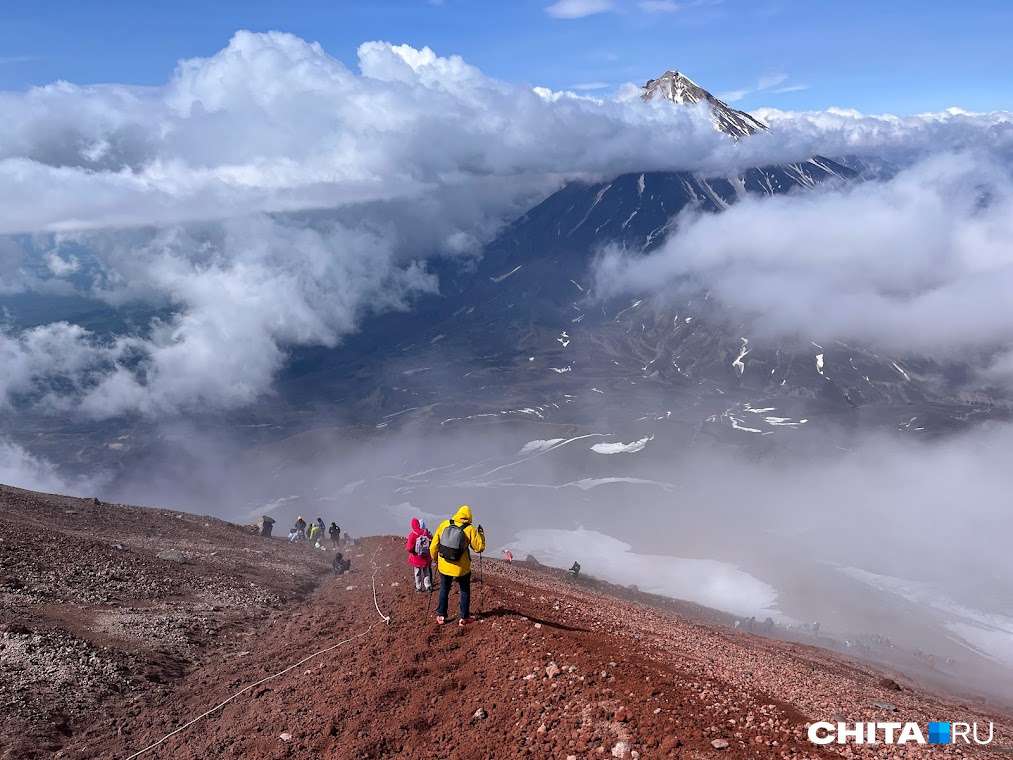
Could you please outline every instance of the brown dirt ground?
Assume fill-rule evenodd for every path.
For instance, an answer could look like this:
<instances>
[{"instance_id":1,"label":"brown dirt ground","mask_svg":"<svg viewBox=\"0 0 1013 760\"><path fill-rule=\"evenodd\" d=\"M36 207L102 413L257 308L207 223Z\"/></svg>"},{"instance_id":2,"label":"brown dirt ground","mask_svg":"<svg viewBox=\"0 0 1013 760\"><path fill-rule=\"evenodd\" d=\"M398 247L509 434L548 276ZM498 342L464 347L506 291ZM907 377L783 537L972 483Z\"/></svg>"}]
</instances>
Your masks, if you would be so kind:
<instances>
[{"instance_id":1,"label":"brown dirt ground","mask_svg":"<svg viewBox=\"0 0 1013 760\"><path fill-rule=\"evenodd\" d=\"M325 554L279 540L268 541L222 521L163 511L104 505L5 489L0 496L0 554L7 583L1 592L0 706L12 717L0 732L1 757L127 758L239 691L235 700L144 754L142 758L483 758L718 757L931 756L953 752L955 747L813 746L805 738L806 723L815 720L958 720L994 722L997 741L987 754L972 747L963 752L984 757L1013 753L1013 719L995 706L935 694L902 675L800 643L768 639L727 628L723 614L679 602L643 604L647 597L524 563L484 562L484 583L473 584L473 607L483 612L478 624L436 627L428 595L414 593L400 538L369 538L345 552L354 562L350 575L328 575ZM46 553L38 528L74 518L58 535L59 552ZM71 658L75 667L33 679L33 666ZM188 564L168 563L153 556L168 544L188 554ZM330 650L251 690L248 686L330 646ZM380 609L392 619L388 626L374 606L373 580ZM879 684L888 676L901 690ZM897 712L873 705L889 701Z\"/></svg>"}]
</instances>

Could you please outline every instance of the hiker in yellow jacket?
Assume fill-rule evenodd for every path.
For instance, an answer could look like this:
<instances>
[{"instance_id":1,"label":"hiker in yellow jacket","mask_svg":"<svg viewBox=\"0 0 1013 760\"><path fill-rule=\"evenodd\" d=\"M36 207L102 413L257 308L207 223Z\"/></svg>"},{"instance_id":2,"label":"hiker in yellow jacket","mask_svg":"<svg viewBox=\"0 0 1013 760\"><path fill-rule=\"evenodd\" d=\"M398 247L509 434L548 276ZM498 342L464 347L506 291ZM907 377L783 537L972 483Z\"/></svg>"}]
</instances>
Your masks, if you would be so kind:
<instances>
[{"instance_id":1,"label":"hiker in yellow jacket","mask_svg":"<svg viewBox=\"0 0 1013 760\"><path fill-rule=\"evenodd\" d=\"M486 543L482 526L473 527L471 509L463 505L451 519L442 522L434 533L430 546L430 556L438 561L437 567L440 578L439 600L436 621L440 625L445 625L452 583L456 580L460 589L460 614L459 625L464 626L474 622L475 618L470 615L470 597L471 571L470 548L480 553L484 551Z\"/></svg>"}]
</instances>

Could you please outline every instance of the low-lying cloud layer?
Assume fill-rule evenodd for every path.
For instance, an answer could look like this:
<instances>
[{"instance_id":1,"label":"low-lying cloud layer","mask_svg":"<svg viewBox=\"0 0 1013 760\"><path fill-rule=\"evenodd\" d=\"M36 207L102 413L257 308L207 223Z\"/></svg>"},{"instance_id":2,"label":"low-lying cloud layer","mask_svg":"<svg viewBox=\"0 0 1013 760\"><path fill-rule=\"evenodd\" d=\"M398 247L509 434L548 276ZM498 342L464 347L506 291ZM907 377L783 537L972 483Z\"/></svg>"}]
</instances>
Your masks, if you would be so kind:
<instances>
[{"instance_id":1,"label":"low-lying cloud layer","mask_svg":"<svg viewBox=\"0 0 1013 760\"><path fill-rule=\"evenodd\" d=\"M613 289L663 293L680 285L706 289L746 324L750 335L850 341L903 356L921 355L958 359L986 352L1007 352L1013 342L1013 304L1007 294L1013 291L1013 167L996 164L993 156L977 152L939 155L923 160L888 181L859 183L843 189L770 198L746 198L720 215L685 214L676 232L658 252L640 259L608 251L599 263L598 282Z\"/></svg>"}]
</instances>

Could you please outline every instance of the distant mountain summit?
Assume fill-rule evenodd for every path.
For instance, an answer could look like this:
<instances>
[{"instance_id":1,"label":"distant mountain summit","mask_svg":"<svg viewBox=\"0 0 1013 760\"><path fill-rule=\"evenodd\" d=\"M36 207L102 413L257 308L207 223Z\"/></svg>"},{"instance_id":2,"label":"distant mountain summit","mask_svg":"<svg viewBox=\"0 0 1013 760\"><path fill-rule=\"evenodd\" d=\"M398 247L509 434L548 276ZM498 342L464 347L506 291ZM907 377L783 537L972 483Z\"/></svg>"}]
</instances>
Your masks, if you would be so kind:
<instances>
[{"instance_id":1,"label":"distant mountain summit","mask_svg":"<svg viewBox=\"0 0 1013 760\"><path fill-rule=\"evenodd\" d=\"M707 104L716 127L720 131L737 139L762 131L767 131L768 127L747 113L733 108L698 85L679 71L669 70L659 78L648 81L641 96L643 101L648 102L657 99L665 99L680 105Z\"/></svg>"}]
</instances>

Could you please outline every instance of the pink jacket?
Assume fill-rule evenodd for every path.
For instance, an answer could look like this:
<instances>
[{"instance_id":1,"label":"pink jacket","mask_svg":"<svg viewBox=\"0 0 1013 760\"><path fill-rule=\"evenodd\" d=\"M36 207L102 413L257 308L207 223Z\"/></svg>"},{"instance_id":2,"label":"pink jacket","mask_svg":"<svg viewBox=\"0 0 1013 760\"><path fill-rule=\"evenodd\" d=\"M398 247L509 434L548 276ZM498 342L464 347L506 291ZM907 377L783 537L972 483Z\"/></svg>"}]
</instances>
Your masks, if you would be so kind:
<instances>
[{"instance_id":1,"label":"pink jacket","mask_svg":"<svg viewBox=\"0 0 1013 760\"><path fill-rule=\"evenodd\" d=\"M431 559L427 552L424 556L416 555L414 552L416 541L420 535L427 535L431 540L432 534L427 530L422 530L420 522L417 518L413 518L411 522L411 530L408 536L406 544L406 549L409 554L409 563L414 567L423 568L429 566Z\"/></svg>"}]
</instances>

